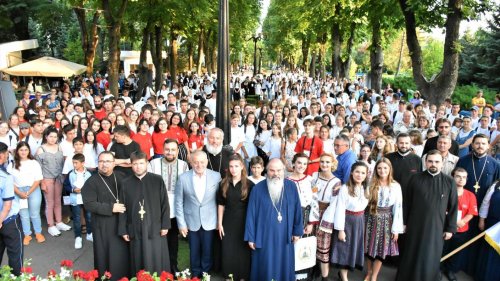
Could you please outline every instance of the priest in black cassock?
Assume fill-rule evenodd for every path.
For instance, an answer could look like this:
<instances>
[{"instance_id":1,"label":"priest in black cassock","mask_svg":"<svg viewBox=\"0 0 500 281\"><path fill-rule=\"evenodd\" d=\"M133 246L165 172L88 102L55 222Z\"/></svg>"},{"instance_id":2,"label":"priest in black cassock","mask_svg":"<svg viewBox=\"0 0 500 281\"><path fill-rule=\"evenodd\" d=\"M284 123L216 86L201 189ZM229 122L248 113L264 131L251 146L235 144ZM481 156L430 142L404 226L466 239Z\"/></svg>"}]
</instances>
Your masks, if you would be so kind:
<instances>
[{"instance_id":1,"label":"priest in black cassock","mask_svg":"<svg viewBox=\"0 0 500 281\"><path fill-rule=\"evenodd\" d=\"M494 182L500 178L500 163L494 158L488 155L489 144L489 140L487 136L483 134L477 134L473 137L472 144L472 153L469 154L460 158L456 166L463 168L467 171L467 181L464 188L474 193L477 199L478 205L480 205L484 198L488 189ZM469 275L474 276L477 270L478 265L475 261L479 261L479 253L480 243L475 243L465 249L464 249L468 262L467 266L464 269ZM468 239L472 238L480 233L478 226L478 218L474 217L469 223Z\"/></svg>"},{"instance_id":2,"label":"priest in black cassock","mask_svg":"<svg viewBox=\"0 0 500 281\"><path fill-rule=\"evenodd\" d=\"M203 151L207 153L208 159L208 164L207 168L216 172L220 173L222 178L224 178L228 168L229 160L228 162L229 157L233 152L231 146L223 146L224 132L219 128L212 128L208 134L207 139L207 144L203 147Z\"/></svg>"},{"instance_id":3,"label":"priest in black cassock","mask_svg":"<svg viewBox=\"0 0 500 281\"><path fill-rule=\"evenodd\" d=\"M443 158L438 150L432 150L427 153L426 164L427 170L416 174L411 177L408 184L407 198L403 203L404 212L403 217L406 228L406 248L401 258L396 277L396 281L440 281L440 260L445 240L450 239L457 229L458 197L454 180L449 176L441 173Z\"/></svg>"},{"instance_id":4,"label":"priest in black cassock","mask_svg":"<svg viewBox=\"0 0 500 281\"><path fill-rule=\"evenodd\" d=\"M129 275L129 252L127 243L118 235L118 214L125 212L125 206L119 200L119 195L121 191L123 174L114 171L115 161L113 153L106 151L100 154L98 158L98 166L99 172L90 177L85 183L81 192L85 209L92 213L92 219L94 262L94 268L98 270L100 277L108 270L112 275L111 280L118 280Z\"/></svg>"},{"instance_id":5,"label":"priest in black cassock","mask_svg":"<svg viewBox=\"0 0 500 281\"><path fill-rule=\"evenodd\" d=\"M163 179L158 175L147 172L148 163L146 154L141 151L131 153L130 158L134 174L128 177L123 180L123 188L120 199L125 205L127 211L119 215L119 221L118 234L122 236L125 241L130 242L130 265L132 276L142 269L151 273L155 272L170 271L170 266L168 244L166 236L170 227L170 221L168 197L167 191Z\"/></svg>"}]
</instances>

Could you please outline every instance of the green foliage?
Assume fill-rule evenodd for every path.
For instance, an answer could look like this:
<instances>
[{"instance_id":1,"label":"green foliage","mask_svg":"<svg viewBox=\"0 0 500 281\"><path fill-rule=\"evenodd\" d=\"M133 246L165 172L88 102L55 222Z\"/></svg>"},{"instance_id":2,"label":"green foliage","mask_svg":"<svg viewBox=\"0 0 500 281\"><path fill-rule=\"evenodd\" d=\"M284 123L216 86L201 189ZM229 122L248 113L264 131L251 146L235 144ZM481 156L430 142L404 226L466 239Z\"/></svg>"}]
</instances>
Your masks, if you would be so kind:
<instances>
[{"instance_id":1,"label":"green foliage","mask_svg":"<svg viewBox=\"0 0 500 281\"><path fill-rule=\"evenodd\" d=\"M456 87L451 97L453 102L458 102L461 106L461 108L466 109L470 109L472 106L471 102L473 98L479 90L483 90L483 96L488 104L493 104L495 100L495 96L496 92L493 89L483 88L475 84L468 85L460 85Z\"/></svg>"},{"instance_id":2,"label":"green foliage","mask_svg":"<svg viewBox=\"0 0 500 281\"><path fill-rule=\"evenodd\" d=\"M397 90L395 89L400 89L404 92L406 93L410 90L416 90L417 88L412 76L411 75L409 76L399 76L395 77L389 76L383 76L382 83L384 87L389 84L390 84L392 89Z\"/></svg>"},{"instance_id":3,"label":"green foliage","mask_svg":"<svg viewBox=\"0 0 500 281\"><path fill-rule=\"evenodd\" d=\"M426 43L426 44L422 49L422 55L423 59L424 71L425 76L429 78L436 74L440 72L442 67L444 56L443 58L444 49L443 42L432 38L429 38Z\"/></svg>"},{"instance_id":4,"label":"green foliage","mask_svg":"<svg viewBox=\"0 0 500 281\"><path fill-rule=\"evenodd\" d=\"M500 9L497 9L493 19L489 22L489 26L487 30L479 30L473 35L466 35L460 40L463 47L463 51L460 56L459 82L465 84L474 83L496 89L500 89L500 77L498 74L500 67Z\"/></svg>"}]
</instances>

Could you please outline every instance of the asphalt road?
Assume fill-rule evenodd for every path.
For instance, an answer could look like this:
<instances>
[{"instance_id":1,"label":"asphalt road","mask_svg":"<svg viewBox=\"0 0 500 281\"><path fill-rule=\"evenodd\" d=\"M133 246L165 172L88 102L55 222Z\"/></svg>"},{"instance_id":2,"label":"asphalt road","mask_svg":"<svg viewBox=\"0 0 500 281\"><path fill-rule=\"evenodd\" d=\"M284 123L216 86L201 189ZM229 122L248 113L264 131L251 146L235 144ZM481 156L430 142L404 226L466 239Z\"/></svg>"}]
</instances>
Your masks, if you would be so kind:
<instances>
[{"instance_id":1,"label":"asphalt road","mask_svg":"<svg viewBox=\"0 0 500 281\"><path fill-rule=\"evenodd\" d=\"M92 243L83 239L83 248L78 250L74 249L74 236L72 231L64 232L58 237L53 237L46 233L46 226L44 226L43 231L47 241L39 245L34 238L29 245L25 247L25 259L29 259L34 272L42 276L46 276L49 270L54 269L59 273L60 261L65 259L69 259L73 261L75 269L79 269L87 271L93 269L93 254ZM378 281L390 281L394 280L397 268L383 265ZM360 271L349 273L349 280L361 281L364 277L364 273ZM472 279L461 271L457 276L458 280L463 281L472 281ZM337 270L332 269L330 273L331 280L336 280ZM187 245L182 244L180 251L187 255ZM211 281L223 280L223 278L212 275ZM7 263L7 258L5 254L1 264ZM442 280L447 280L444 276Z\"/></svg>"}]
</instances>

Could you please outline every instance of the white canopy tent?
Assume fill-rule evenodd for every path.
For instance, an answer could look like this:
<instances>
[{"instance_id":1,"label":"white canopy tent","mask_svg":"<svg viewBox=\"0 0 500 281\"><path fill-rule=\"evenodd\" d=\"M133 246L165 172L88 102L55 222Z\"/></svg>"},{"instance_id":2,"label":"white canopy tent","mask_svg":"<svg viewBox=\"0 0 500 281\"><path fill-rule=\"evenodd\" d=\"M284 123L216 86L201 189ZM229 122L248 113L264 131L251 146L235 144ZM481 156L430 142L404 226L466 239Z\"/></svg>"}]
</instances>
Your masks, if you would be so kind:
<instances>
[{"instance_id":1,"label":"white canopy tent","mask_svg":"<svg viewBox=\"0 0 500 281\"><path fill-rule=\"evenodd\" d=\"M50 77L69 77L74 75L78 75L86 71L86 66L71 62L55 58L49 57L43 57L38 59L21 64L10 68L4 69L2 71L8 74L16 76L27 76Z\"/></svg>"}]
</instances>

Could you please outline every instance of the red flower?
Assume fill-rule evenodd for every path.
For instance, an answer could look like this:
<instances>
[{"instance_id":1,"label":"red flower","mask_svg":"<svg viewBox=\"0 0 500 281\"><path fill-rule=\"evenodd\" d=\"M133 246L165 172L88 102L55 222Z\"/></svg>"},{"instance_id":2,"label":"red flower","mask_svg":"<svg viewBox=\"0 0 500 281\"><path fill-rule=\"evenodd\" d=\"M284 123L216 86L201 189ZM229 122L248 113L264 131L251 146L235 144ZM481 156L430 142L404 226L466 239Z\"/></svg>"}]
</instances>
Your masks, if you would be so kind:
<instances>
[{"instance_id":1,"label":"red flower","mask_svg":"<svg viewBox=\"0 0 500 281\"><path fill-rule=\"evenodd\" d=\"M51 269L48 273L48 277L55 277L57 273L56 272L54 269Z\"/></svg>"},{"instance_id":2,"label":"red flower","mask_svg":"<svg viewBox=\"0 0 500 281\"><path fill-rule=\"evenodd\" d=\"M87 279L86 277L85 279L90 281L95 280L99 277L98 271L94 269L94 270L89 271L86 275Z\"/></svg>"},{"instance_id":3,"label":"red flower","mask_svg":"<svg viewBox=\"0 0 500 281\"><path fill-rule=\"evenodd\" d=\"M32 268L30 267L22 267L21 269L21 273L25 273L30 274L32 273Z\"/></svg>"},{"instance_id":4,"label":"red flower","mask_svg":"<svg viewBox=\"0 0 500 281\"><path fill-rule=\"evenodd\" d=\"M30 281L36 281L37 277L36 276L32 276L30 279Z\"/></svg>"},{"instance_id":5,"label":"red flower","mask_svg":"<svg viewBox=\"0 0 500 281\"><path fill-rule=\"evenodd\" d=\"M73 262L70 260L62 260L61 262L61 266L63 267L72 268L73 266Z\"/></svg>"},{"instance_id":6,"label":"red flower","mask_svg":"<svg viewBox=\"0 0 500 281\"><path fill-rule=\"evenodd\" d=\"M122 277L122 278L117 281L128 281L130 280L126 277Z\"/></svg>"},{"instance_id":7,"label":"red flower","mask_svg":"<svg viewBox=\"0 0 500 281\"><path fill-rule=\"evenodd\" d=\"M199 281L201 280L197 277L195 277L190 280L192 281Z\"/></svg>"},{"instance_id":8,"label":"red flower","mask_svg":"<svg viewBox=\"0 0 500 281\"><path fill-rule=\"evenodd\" d=\"M172 274L168 272L162 271L160 277L160 281L174 281L174 277L173 274Z\"/></svg>"},{"instance_id":9,"label":"red flower","mask_svg":"<svg viewBox=\"0 0 500 281\"><path fill-rule=\"evenodd\" d=\"M110 272L106 271L105 270L104 277L106 279L111 279L112 276Z\"/></svg>"},{"instance_id":10,"label":"red flower","mask_svg":"<svg viewBox=\"0 0 500 281\"><path fill-rule=\"evenodd\" d=\"M84 279L85 276L85 272L81 270L75 270L74 272L73 270L73 275L74 279Z\"/></svg>"},{"instance_id":11,"label":"red flower","mask_svg":"<svg viewBox=\"0 0 500 281\"><path fill-rule=\"evenodd\" d=\"M137 271L136 278L138 278L143 275L143 273L146 271L144 270L140 270L138 273Z\"/></svg>"}]
</instances>

